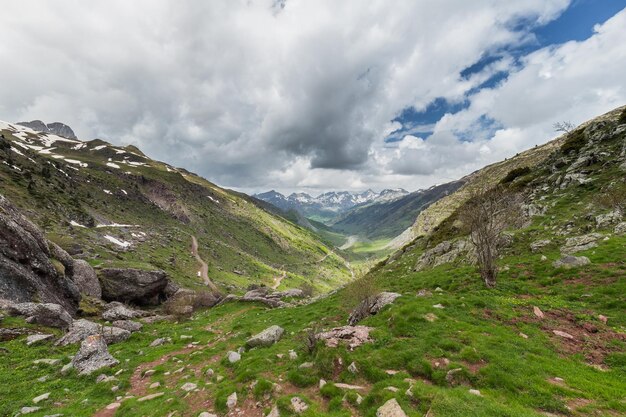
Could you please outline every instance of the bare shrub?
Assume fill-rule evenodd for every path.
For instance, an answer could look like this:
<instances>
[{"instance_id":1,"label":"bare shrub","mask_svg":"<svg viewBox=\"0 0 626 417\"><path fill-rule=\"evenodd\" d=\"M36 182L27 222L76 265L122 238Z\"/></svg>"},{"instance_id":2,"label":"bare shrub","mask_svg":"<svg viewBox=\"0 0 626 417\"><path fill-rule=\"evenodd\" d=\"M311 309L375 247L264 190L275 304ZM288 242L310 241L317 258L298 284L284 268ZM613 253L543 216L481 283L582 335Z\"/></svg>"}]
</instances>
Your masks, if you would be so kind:
<instances>
[{"instance_id":1,"label":"bare shrub","mask_svg":"<svg viewBox=\"0 0 626 417\"><path fill-rule=\"evenodd\" d=\"M618 183L612 184L609 188L598 196L597 199L598 204L608 209L617 211L622 215L626 214L626 182L620 182Z\"/></svg>"},{"instance_id":2,"label":"bare shrub","mask_svg":"<svg viewBox=\"0 0 626 417\"><path fill-rule=\"evenodd\" d=\"M575 125L569 121L564 121L560 122L553 123L553 127L556 132L570 133L571 132L575 129Z\"/></svg>"},{"instance_id":3,"label":"bare shrub","mask_svg":"<svg viewBox=\"0 0 626 417\"><path fill-rule=\"evenodd\" d=\"M306 282L305 282L300 285L299 289L302 290L303 294L304 297L309 298L313 296L314 292L314 288L310 283Z\"/></svg>"},{"instance_id":4,"label":"bare shrub","mask_svg":"<svg viewBox=\"0 0 626 417\"><path fill-rule=\"evenodd\" d=\"M521 195L512 192L500 185L492 189L476 191L459 212L459 217L470 236L470 241L475 248L480 275L488 288L495 288L498 271L496 263L502 248L503 232L508 228L519 224L522 217L521 206L523 199Z\"/></svg>"},{"instance_id":5,"label":"bare shrub","mask_svg":"<svg viewBox=\"0 0 626 417\"><path fill-rule=\"evenodd\" d=\"M297 339L305 352L310 355L313 355L317 350L319 339L317 335L319 333L319 329L316 327L308 328L298 335Z\"/></svg>"}]
</instances>

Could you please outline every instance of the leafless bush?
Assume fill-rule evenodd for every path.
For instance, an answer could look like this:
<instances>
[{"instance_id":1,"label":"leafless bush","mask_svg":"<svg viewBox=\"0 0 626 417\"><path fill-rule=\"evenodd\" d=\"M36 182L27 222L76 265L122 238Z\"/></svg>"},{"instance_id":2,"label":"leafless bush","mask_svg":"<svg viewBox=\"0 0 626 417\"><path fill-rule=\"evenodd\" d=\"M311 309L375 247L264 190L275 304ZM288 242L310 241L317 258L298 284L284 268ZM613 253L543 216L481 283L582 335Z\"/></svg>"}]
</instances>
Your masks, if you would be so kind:
<instances>
[{"instance_id":1,"label":"leafless bush","mask_svg":"<svg viewBox=\"0 0 626 417\"><path fill-rule=\"evenodd\" d=\"M564 121L560 122L553 123L553 127L556 132L570 133L571 132L575 129L575 125L569 121Z\"/></svg>"},{"instance_id":2,"label":"leafless bush","mask_svg":"<svg viewBox=\"0 0 626 417\"><path fill-rule=\"evenodd\" d=\"M620 182L614 184L608 188L605 192L601 193L597 198L597 202L603 207L608 209L617 211L622 214L626 214L626 182Z\"/></svg>"},{"instance_id":3,"label":"leafless bush","mask_svg":"<svg viewBox=\"0 0 626 417\"><path fill-rule=\"evenodd\" d=\"M507 228L517 225L522 217L521 208L522 198L521 194L513 193L502 186L498 186L492 189L476 191L462 209L459 216L470 236L470 240L476 250L477 260L481 276L485 284L489 288L495 287L498 270L496 263L502 247L502 235Z\"/></svg>"},{"instance_id":4,"label":"leafless bush","mask_svg":"<svg viewBox=\"0 0 626 417\"><path fill-rule=\"evenodd\" d=\"M318 330L318 327L308 328L303 331L303 333L299 333L298 340L302 346L303 349L307 354L312 355L316 352L318 345L319 339L317 335L318 334Z\"/></svg>"}]
</instances>

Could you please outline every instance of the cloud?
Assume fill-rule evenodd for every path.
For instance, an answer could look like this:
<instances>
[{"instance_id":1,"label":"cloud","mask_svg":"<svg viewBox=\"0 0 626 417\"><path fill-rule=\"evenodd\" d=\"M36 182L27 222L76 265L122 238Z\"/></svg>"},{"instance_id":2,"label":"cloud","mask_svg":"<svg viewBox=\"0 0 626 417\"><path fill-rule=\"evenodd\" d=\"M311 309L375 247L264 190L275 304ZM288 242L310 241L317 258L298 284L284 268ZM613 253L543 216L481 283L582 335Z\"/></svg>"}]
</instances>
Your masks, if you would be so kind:
<instances>
[{"instance_id":1,"label":"cloud","mask_svg":"<svg viewBox=\"0 0 626 417\"><path fill-rule=\"evenodd\" d=\"M601 26L590 40L535 52L518 65L506 57L467 79L459 76L462 70L490 52L534 41L528 28L554 19L569 5L569 0L528 0L515 2L399 0L395 2L265 0L193 1L154 0L77 2L71 0L41 1L2 2L4 20L0 48L0 118L12 121L35 119L66 122L84 139L99 137L118 143L134 143L151 156L185 167L223 185L247 190L284 189L376 188L402 186L412 189L454 178L472 168L547 138L541 124L564 118L576 121L623 99L623 81L615 79L625 68L618 22ZM431 138L407 139L404 145L385 144L384 138L399 127L390 122L410 105L421 111L438 97L459 102L497 71L512 71L506 82L490 90L481 89L470 97L470 107L433 125ZM480 140L460 141L460 133L476 128L483 132ZM498 125L487 128L479 119L485 114ZM424 128L416 127L408 131L417 137L426 133Z\"/></svg>"}]
</instances>

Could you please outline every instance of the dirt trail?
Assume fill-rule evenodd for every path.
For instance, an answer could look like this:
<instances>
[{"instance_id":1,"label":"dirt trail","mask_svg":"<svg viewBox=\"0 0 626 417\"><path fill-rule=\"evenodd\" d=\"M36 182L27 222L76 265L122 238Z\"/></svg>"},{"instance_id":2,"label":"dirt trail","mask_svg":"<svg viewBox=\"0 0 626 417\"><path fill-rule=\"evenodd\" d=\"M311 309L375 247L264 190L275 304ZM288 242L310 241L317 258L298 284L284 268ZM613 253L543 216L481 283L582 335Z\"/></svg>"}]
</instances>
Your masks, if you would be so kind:
<instances>
[{"instance_id":1,"label":"dirt trail","mask_svg":"<svg viewBox=\"0 0 626 417\"><path fill-rule=\"evenodd\" d=\"M212 282L208 276L208 266L206 262L199 256L198 251L198 242L195 236L191 236L192 240L191 250L192 254L200 264L201 266L199 271L202 278L205 284L213 291L218 292L217 286Z\"/></svg>"}]
</instances>

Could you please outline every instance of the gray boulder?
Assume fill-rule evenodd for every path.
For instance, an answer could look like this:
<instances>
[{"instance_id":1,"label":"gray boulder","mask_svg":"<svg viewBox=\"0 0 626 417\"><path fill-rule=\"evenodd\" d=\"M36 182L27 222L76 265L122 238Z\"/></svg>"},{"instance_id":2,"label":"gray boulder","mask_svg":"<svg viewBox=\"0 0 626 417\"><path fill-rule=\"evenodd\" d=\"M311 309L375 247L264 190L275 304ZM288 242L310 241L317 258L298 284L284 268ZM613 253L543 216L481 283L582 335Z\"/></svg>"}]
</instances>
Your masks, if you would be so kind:
<instances>
[{"instance_id":1,"label":"gray boulder","mask_svg":"<svg viewBox=\"0 0 626 417\"><path fill-rule=\"evenodd\" d=\"M108 309L102 314L103 319L111 321L122 320L127 320L142 317L145 315L143 312L130 309L123 304L118 302L112 302L107 305Z\"/></svg>"},{"instance_id":2,"label":"gray boulder","mask_svg":"<svg viewBox=\"0 0 626 417\"><path fill-rule=\"evenodd\" d=\"M561 254L570 254L590 249L597 246L597 241L604 237L600 234L596 233L592 233L590 234L573 237L566 239L565 245L561 249Z\"/></svg>"},{"instance_id":3,"label":"gray boulder","mask_svg":"<svg viewBox=\"0 0 626 417\"><path fill-rule=\"evenodd\" d=\"M165 290L168 283L168 279L166 273L161 270L155 270L151 271L136 269L108 268L99 271L99 278L102 290L102 299L109 301L118 301L126 303L133 303L143 305L154 305L158 304L165 299Z\"/></svg>"},{"instance_id":4,"label":"gray boulder","mask_svg":"<svg viewBox=\"0 0 626 417\"><path fill-rule=\"evenodd\" d=\"M250 348L257 347L265 347L270 346L280 340L284 332L283 328L277 325L273 325L261 332L247 340L246 346Z\"/></svg>"},{"instance_id":5,"label":"gray boulder","mask_svg":"<svg viewBox=\"0 0 626 417\"><path fill-rule=\"evenodd\" d=\"M35 120L28 122L22 122L16 123L29 128L37 132L45 133L49 133L70 139L77 139L76 135L71 128L67 125L63 123L59 122L54 122L46 124L40 120Z\"/></svg>"},{"instance_id":6,"label":"gray boulder","mask_svg":"<svg viewBox=\"0 0 626 417\"><path fill-rule=\"evenodd\" d=\"M537 252L543 248L551 244L552 242L551 240L547 239L543 240L536 241L530 244L530 248L532 252Z\"/></svg>"},{"instance_id":7,"label":"gray boulder","mask_svg":"<svg viewBox=\"0 0 626 417\"><path fill-rule=\"evenodd\" d=\"M35 335L31 335L27 336L26 341L26 345L29 346L39 344L43 342L48 341L54 338L54 334L33 334Z\"/></svg>"},{"instance_id":8,"label":"gray boulder","mask_svg":"<svg viewBox=\"0 0 626 417\"><path fill-rule=\"evenodd\" d=\"M80 298L78 289L69 276L56 269L52 262L52 256L48 243L40 229L22 215L16 207L12 204L4 196L0 195L0 297L19 303L27 302L36 300L41 302L59 304L72 315L76 312Z\"/></svg>"},{"instance_id":9,"label":"gray boulder","mask_svg":"<svg viewBox=\"0 0 626 417\"><path fill-rule=\"evenodd\" d=\"M73 320L69 313L59 304L47 303L39 303L25 302L27 303L10 304L8 310L9 314L24 316L28 322L50 327L65 329L69 328Z\"/></svg>"},{"instance_id":10,"label":"gray boulder","mask_svg":"<svg viewBox=\"0 0 626 417\"><path fill-rule=\"evenodd\" d=\"M568 269L576 267L584 266L585 265L590 264L590 260L584 256L579 257L570 255L567 255L553 262L553 266L556 268L563 268Z\"/></svg>"},{"instance_id":11,"label":"gray boulder","mask_svg":"<svg viewBox=\"0 0 626 417\"><path fill-rule=\"evenodd\" d=\"M130 331L132 333L139 331L143 328L143 326L140 322L128 320L117 320L112 322L112 326Z\"/></svg>"},{"instance_id":12,"label":"gray boulder","mask_svg":"<svg viewBox=\"0 0 626 417\"><path fill-rule=\"evenodd\" d=\"M103 368L110 367L117 365L120 362L109 354L105 340L101 335L90 335L82 342L79 350L70 363L78 370L79 375L88 375Z\"/></svg>"},{"instance_id":13,"label":"gray boulder","mask_svg":"<svg viewBox=\"0 0 626 417\"><path fill-rule=\"evenodd\" d=\"M391 398L393 399L388 400L385 404L378 408L376 413L376 417L407 417L406 413L403 410L395 398Z\"/></svg>"},{"instance_id":14,"label":"gray boulder","mask_svg":"<svg viewBox=\"0 0 626 417\"><path fill-rule=\"evenodd\" d=\"M74 272L72 278L81 293L93 297L100 299L102 296L102 290L98 279L94 269L84 260L74 260L73 268Z\"/></svg>"},{"instance_id":15,"label":"gray boulder","mask_svg":"<svg viewBox=\"0 0 626 417\"><path fill-rule=\"evenodd\" d=\"M125 340L129 338L131 334L131 331L116 327L103 326L85 319L81 319L73 322L69 332L64 335L56 344L63 346L81 342L91 335L102 335L106 343L109 344L117 343Z\"/></svg>"},{"instance_id":16,"label":"gray boulder","mask_svg":"<svg viewBox=\"0 0 626 417\"><path fill-rule=\"evenodd\" d=\"M389 292L382 292L377 295L364 300L353 310L348 320L348 324L352 326L356 324L368 316L376 314L386 306L394 302L396 298L400 297L401 294Z\"/></svg>"},{"instance_id":17,"label":"gray boulder","mask_svg":"<svg viewBox=\"0 0 626 417\"><path fill-rule=\"evenodd\" d=\"M614 233L617 235L621 235L626 234L626 222L619 222L621 223L617 224L614 230Z\"/></svg>"},{"instance_id":18,"label":"gray boulder","mask_svg":"<svg viewBox=\"0 0 626 417\"><path fill-rule=\"evenodd\" d=\"M447 263L453 262L459 258L464 257L471 261L475 258L475 255L472 246L465 240L459 240L455 241L445 241L426 251L421 255L416 264L415 269L417 272L427 268L434 267Z\"/></svg>"},{"instance_id":19,"label":"gray boulder","mask_svg":"<svg viewBox=\"0 0 626 417\"><path fill-rule=\"evenodd\" d=\"M599 228L607 227L613 224L619 223L622 219L622 213L618 210L614 210L614 211L604 214L599 215L595 217L596 226Z\"/></svg>"}]
</instances>

